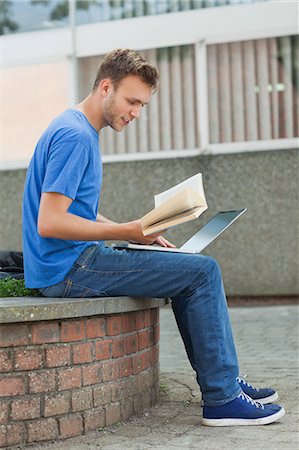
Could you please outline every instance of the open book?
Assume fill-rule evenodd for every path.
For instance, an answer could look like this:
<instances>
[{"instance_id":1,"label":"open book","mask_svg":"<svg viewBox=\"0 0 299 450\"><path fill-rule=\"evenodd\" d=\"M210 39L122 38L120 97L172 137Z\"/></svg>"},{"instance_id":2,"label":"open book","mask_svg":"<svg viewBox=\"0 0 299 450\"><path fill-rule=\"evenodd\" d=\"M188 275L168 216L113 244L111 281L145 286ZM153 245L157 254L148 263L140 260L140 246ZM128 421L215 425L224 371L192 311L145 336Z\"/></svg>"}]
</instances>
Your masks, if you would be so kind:
<instances>
[{"instance_id":1,"label":"open book","mask_svg":"<svg viewBox=\"0 0 299 450\"><path fill-rule=\"evenodd\" d=\"M197 218L208 208L204 192L202 180L202 174L198 172L198 174L159 194L154 197L155 208L141 218L142 229L144 236L164 230L169 228L192 220Z\"/></svg>"}]
</instances>

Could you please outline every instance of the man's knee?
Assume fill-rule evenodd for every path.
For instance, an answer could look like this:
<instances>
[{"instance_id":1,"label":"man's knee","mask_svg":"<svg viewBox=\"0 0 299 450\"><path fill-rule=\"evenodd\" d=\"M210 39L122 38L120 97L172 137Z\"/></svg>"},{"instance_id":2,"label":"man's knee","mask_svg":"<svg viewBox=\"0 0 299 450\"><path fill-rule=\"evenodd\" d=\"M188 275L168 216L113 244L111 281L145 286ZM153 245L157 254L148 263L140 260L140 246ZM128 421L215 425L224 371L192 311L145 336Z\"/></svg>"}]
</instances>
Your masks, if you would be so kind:
<instances>
[{"instance_id":1,"label":"man's knee","mask_svg":"<svg viewBox=\"0 0 299 450\"><path fill-rule=\"evenodd\" d=\"M214 258L210 256L204 256L204 271L206 276L221 277L222 277L221 268L217 260Z\"/></svg>"}]
</instances>

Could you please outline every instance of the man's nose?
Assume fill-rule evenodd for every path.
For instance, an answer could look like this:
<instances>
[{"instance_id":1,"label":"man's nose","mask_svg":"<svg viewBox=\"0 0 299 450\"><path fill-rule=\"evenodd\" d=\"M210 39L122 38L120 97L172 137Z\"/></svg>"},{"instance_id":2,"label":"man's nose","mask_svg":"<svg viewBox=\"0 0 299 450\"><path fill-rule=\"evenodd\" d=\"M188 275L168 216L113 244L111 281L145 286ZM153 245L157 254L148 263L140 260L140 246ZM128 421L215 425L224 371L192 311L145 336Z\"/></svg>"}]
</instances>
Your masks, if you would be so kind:
<instances>
[{"instance_id":1,"label":"man's nose","mask_svg":"<svg viewBox=\"0 0 299 450\"><path fill-rule=\"evenodd\" d=\"M130 111L130 114L132 118L137 118L135 119L139 118L141 109L141 106L138 106L134 108Z\"/></svg>"}]
</instances>

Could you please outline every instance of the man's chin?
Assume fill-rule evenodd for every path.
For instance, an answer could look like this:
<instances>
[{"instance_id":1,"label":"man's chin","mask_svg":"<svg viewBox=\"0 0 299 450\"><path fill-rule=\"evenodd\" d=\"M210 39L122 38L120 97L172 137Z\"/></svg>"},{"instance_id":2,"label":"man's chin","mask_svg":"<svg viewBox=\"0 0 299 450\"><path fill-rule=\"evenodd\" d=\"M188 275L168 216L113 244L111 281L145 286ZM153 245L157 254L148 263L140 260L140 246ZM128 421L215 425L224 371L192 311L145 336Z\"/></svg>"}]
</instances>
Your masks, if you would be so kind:
<instances>
[{"instance_id":1,"label":"man's chin","mask_svg":"<svg viewBox=\"0 0 299 450\"><path fill-rule=\"evenodd\" d=\"M123 125L117 125L109 124L109 125L114 131L119 132L123 131L124 127Z\"/></svg>"}]
</instances>

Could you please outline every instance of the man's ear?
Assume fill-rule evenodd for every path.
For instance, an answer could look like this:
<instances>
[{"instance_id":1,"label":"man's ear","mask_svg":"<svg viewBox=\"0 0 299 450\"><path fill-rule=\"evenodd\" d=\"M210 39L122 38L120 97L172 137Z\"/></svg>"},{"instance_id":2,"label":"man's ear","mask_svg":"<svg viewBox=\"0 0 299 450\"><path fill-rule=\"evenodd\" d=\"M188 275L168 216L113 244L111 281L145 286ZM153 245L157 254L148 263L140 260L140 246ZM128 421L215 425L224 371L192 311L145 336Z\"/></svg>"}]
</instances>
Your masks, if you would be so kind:
<instances>
[{"instance_id":1,"label":"man's ear","mask_svg":"<svg viewBox=\"0 0 299 450\"><path fill-rule=\"evenodd\" d=\"M107 79L100 80L99 86L99 90L102 96L105 97L108 95L113 87L112 82L108 77Z\"/></svg>"}]
</instances>

